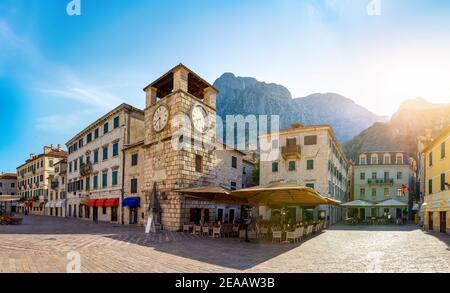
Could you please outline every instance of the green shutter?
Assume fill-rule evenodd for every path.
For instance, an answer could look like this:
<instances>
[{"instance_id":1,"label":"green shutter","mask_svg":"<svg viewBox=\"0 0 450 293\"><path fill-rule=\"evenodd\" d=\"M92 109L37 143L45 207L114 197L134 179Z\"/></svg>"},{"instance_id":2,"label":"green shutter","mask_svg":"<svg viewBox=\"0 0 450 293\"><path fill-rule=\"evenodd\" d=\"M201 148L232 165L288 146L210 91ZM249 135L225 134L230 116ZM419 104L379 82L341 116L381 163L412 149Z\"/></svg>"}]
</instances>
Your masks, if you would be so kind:
<instances>
[{"instance_id":1,"label":"green shutter","mask_svg":"<svg viewBox=\"0 0 450 293\"><path fill-rule=\"evenodd\" d=\"M112 174L112 184L113 186L117 185L118 173L118 171L113 171Z\"/></svg>"},{"instance_id":2,"label":"green shutter","mask_svg":"<svg viewBox=\"0 0 450 293\"><path fill-rule=\"evenodd\" d=\"M102 187L107 187L107 173L103 173L102 176Z\"/></svg>"}]
</instances>

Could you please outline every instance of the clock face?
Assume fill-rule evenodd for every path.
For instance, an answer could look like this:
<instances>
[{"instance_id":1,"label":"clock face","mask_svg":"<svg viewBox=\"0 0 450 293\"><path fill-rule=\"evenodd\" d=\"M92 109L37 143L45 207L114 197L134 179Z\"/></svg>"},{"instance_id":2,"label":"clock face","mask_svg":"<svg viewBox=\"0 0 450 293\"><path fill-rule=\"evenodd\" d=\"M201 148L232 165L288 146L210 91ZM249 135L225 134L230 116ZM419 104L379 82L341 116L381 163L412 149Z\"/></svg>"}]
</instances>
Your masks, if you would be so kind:
<instances>
[{"instance_id":1,"label":"clock face","mask_svg":"<svg viewBox=\"0 0 450 293\"><path fill-rule=\"evenodd\" d=\"M209 126L208 124L207 117L207 113L205 109L201 106L197 105L193 108L191 116L192 122L196 130L202 133L206 132L207 131Z\"/></svg>"},{"instance_id":2,"label":"clock face","mask_svg":"<svg viewBox=\"0 0 450 293\"><path fill-rule=\"evenodd\" d=\"M168 110L166 106L160 106L155 112L153 116L153 126L154 130L158 132L163 130L166 125L168 121L169 114Z\"/></svg>"}]
</instances>

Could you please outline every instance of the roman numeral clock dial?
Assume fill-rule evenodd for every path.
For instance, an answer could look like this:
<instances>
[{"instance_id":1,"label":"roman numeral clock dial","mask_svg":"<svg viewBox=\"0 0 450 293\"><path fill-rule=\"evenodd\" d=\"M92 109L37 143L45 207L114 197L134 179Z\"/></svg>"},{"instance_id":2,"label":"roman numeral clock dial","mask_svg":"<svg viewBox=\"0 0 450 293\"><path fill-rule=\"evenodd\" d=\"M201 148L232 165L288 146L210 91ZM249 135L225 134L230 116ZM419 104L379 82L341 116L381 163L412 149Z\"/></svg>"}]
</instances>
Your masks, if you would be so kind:
<instances>
[{"instance_id":1,"label":"roman numeral clock dial","mask_svg":"<svg viewBox=\"0 0 450 293\"><path fill-rule=\"evenodd\" d=\"M166 106L160 106L155 112L153 116L153 122L152 120L153 127L156 132L159 132L163 130L167 124L169 116L169 114L168 110Z\"/></svg>"},{"instance_id":2,"label":"roman numeral clock dial","mask_svg":"<svg viewBox=\"0 0 450 293\"><path fill-rule=\"evenodd\" d=\"M208 129L209 128L208 121L207 113L205 109L201 106L200 105L196 105L192 110L191 116L192 122L196 130L201 133L205 133Z\"/></svg>"}]
</instances>

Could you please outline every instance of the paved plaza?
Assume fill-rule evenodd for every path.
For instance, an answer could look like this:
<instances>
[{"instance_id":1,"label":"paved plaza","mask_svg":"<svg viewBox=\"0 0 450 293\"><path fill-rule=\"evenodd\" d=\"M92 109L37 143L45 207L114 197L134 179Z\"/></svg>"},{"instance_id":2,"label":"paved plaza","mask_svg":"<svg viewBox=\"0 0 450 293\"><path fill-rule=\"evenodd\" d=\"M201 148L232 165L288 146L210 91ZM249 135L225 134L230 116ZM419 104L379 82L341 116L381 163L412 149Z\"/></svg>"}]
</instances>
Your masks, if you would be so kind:
<instances>
[{"instance_id":1,"label":"paved plaza","mask_svg":"<svg viewBox=\"0 0 450 293\"><path fill-rule=\"evenodd\" d=\"M424 232L413 226L355 226L337 225L308 240L298 244L273 244L268 241L262 241L255 243L245 243L235 238L223 239L215 239L183 233L161 232L155 235L146 235L141 227L130 227L101 223L97 224L75 219L27 216L21 226L0 226L0 272L66 272L67 254L73 250L81 255L81 272L340 272L450 272L450 237L442 234Z\"/></svg>"}]
</instances>

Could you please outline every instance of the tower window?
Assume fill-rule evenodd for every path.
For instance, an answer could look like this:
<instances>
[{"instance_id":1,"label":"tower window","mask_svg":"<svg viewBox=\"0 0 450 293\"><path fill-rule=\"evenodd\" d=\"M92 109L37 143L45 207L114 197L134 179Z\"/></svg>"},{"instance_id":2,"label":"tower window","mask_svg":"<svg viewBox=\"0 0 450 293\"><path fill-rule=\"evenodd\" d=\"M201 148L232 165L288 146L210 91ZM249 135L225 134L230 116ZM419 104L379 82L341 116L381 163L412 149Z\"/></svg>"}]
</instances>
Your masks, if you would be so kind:
<instances>
[{"instance_id":1,"label":"tower window","mask_svg":"<svg viewBox=\"0 0 450 293\"><path fill-rule=\"evenodd\" d=\"M195 160L195 168L196 172L202 172L202 156L198 155L196 155Z\"/></svg>"}]
</instances>

